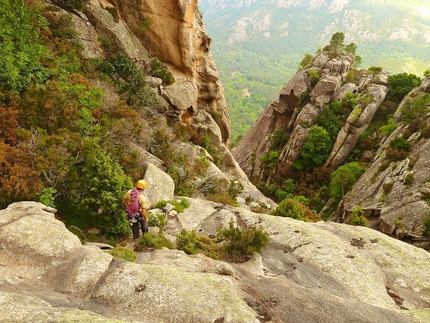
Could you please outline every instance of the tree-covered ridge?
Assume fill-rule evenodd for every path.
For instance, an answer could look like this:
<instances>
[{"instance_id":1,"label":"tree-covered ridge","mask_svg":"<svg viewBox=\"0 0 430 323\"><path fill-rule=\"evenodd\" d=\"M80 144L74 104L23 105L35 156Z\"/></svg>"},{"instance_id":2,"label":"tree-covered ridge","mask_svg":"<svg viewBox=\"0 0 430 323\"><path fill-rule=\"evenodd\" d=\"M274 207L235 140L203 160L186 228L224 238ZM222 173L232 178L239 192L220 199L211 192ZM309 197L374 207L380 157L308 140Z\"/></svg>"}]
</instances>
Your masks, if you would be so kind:
<instances>
[{"instance_id":1,"label":"tree-covered ridge","mask_svg":"<svg viewBox=\"0 0 430 323\"><path fill-rule=\"evenodd\" d=\"M329 43L316 55L306 54L300 64L301 70L296 74L297 80L302 80L299 75L304 75L307 88L303 94L297 94L297 101L291 100L294 111L290 112L294 121L283 125L281 120L289 118L281 112L278 116L279 125L275 126L273 133L265 134L265 138L269 138L263 156L259 146L264 140L253 142L256 147L249 162L253 168L248 175L261 191L279 203L283 203L287 199L298 199L314 212L326 217L330 215L364 172L371 165L371 161L362 157L365 152L374 155L380 147L378 144L395 130L400 120L409 125L411 133L420 130L422 138L426 138L429 126L424 118L419 118L420 122L412 116L421 116L428 111L427 95L414 97L413 103L406 100L397 122L393 121L394 114L402 100L409 92L419 86L422 80L414 74L402 73L383 77L384 72L378 67L373 67L368 70L353 69L356 64L352 60L355 54L355 61L360 61L361 57L356 55L357 47L354 43L345 44L344 33L338 32L333 34ZM358 132L362 124L353 130L349 130L367 107L375 102L368 91L374 86L388 86L388 92L372 119L357 139L343 163L337 166L331 166L329 159L339 138L346 138L348 131ZM351 57L351 67L342 77L339 87L355 88L354 92L348 91L343 94L341 99L332 99L320 107L315 105L318 99L311 94L321 81L322 87L330 88L331 77L341 79L339 73L333 71L328 75L321 73L321 65L315 66L316 60L325 61L322 57L331 58L339 62L344 59L342 66L348 65L346 57ZM405 158L410 149L402 144L408 143L403 137L397 137L386 150L387 161L399 161ZM276 108L269 106L270 112L262 119L269 123L275 123L270 118L271 113L277 116ZM280 91L279 103L282 95L287 96L293 90L287 86L287 92ZM286 160L292 163L287 171L281 170ZM372 80L363 87L359 86L365 77ZM246 144L238 147L250 147L248 133L245 139ZM299 118L303 111L311 119ZM296 146L300 146L297 156L292 153ZM242 151L245 156L248 152Z\"/></svg>"},{"instance_id":2,"label":"tree-covered ridge","mask_svg":"<svg viewBox=\"0 0 430 323\"><path fill-rule=\"evenodd\" d=\"M406 3L399 1L384 2L380 1L364 2L351 1L345 2L339 11L330 11L331 2L327 1L312 4L308 1L290 2L277 2L262 0L250 2L234 1L217 1L203 0L198 2L204 14L204 19L209 33L214 40L212 50L226 90L226 97L232 122L232 138L242 134L244 116L256 114L266 107L261 105L258 93L249 91L250 96L245 99L237 100L244 88L249 90L255 80L260 81L268 89L263 101L269 102L273 99L276 86L272 87L272 82L266 82L268 73L270 80L280 80L277 84L281 86L293 76L304 54L311 53L327 44L333 34L338 31L344 32L346 42L354 42L359 50L363 67L379 66L393 74L406 72L422 76L422 72L430 67L430 61L428 56L430 25L429 17L422 14L425 10L425 4L419 1L413 1ZM233 75L241 75L240 86Z\"/></svg>"}]
</instances>

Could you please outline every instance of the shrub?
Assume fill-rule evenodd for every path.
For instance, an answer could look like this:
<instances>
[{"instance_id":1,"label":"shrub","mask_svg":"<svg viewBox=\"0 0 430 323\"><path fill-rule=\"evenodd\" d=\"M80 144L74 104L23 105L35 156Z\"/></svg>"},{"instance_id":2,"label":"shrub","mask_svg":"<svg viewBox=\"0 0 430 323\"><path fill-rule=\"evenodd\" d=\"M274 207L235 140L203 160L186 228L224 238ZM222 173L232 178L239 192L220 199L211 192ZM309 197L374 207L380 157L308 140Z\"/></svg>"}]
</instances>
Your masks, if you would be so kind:
<instances>
[{"instance_id":1,"label":"shrub","mask_svg":"<svg viewBox=\"0 0 430 323\"><path fill-rule=\"evenodd\" d=\"M390 148L395 149L401 151L409 151L411 146L411 143L401 136L397 136L399 137L396 137L390 141L389 146Z\"/></svg>"},{"instance_id":2,"label":"shrub","mask_svg":"<svg viewBox=\"0 0 430 323\"><path fill-rule=\"evenodd\" d=\"M395 182L390 182L388 183L384 183L383 185L383 189L384 193L388 194L392 189L394 185Z\"/></svg>"},{"instance_id":3,"label":"shrub","mask_svg":"<svg viewBox=\"0 0 430 323\"><path fill-rule=\"evenodd\" d=\"M224 249L226 259L235 262L241 262L248 259L254 251L260 253L262 249L266 246L269 240L269 235L260 228L245 228L242 230L237 226L234 225L233 221L229 221L229 228L222 228L217 230L217 241L224 241L223 249Z\"/></svg>"},{"instance_id":4,"label":"shrub","mask_svg":"<svg viewBox=\"0 0 430 323\"><path fill-rule=\"evenodd\" d=\"M79 11L83 9L85 5L88 0L53 0L52 2L57 5L63 8L68 11L79 10Z\"/></svg>"},{"instance_id":5,"label":"shrub","mask_svg":"<svg viewBox=\"0 0 430 323\"><path fill-rule=\"evenodd\" d=\"M185 209L190 207L190 202L186 198L182 198L178 201L179 200L172 200L166 201L164 200L157 202L155 207L158 208L162 209L169 203L173 205L173 210L178 211L176 212L180 213L184 212Z\"/></svg>"},{"instance_id":6,"label":"shrub","mask_svg":"<svg viewBox=\"0 0 430 323\"><path fill-rule=\"evenodd\" d=\"M161 213L157 213L159 214L149 214L148 219L148 226L157 227L164 227L166 224L166 218L165 214Z\"/></svg>"},{"instance_id":7,"label":"shrub","mask_svg":"<svg viewBox=\"0 0 430 323\"><path fill-rule=\"evenodd\" d=\"M414 180L414 176L413 173L409 173L405 176L404 180L404 184L406 185L410 185L412 184Z\"/></svg>"},{"instance_id":8,"label":"shrub","mask_svg":"<svg viewBox=\"0 0 430 323\"><path fill-rule=\"evenodd\" d=\"M134 262L137 258L137 256L135 252L127 248L123 247L116 247L111 250L107 250L106 252L110 254L115 258L119 259L123 259L127 261Z\"/></svg>"},{"instance_id":9,"label":"shrub","mask_svg":"<svg viewBox=\"0 0 430 323\"><path fill-rule=\"evenodd\" d=\"M367 218L364 217L364 212L361 206L357 206L353 211L350 217L350 222L352 225L359 226L363 226L368 227L368 222Z\"/></svg>"},{"instance_id":10,"label":"shrub","mask_svg":"<svg viewBox=\"0 0 430 323\"><path fill-rule=\"evenodd\" d=\"M162 232L157 233L149 231L149 232L145 233L142 238L138 241L135 247L136 252L137 251L142 251L142 250L150 248L161 249L164 247L171 249L173 248L173 246L170 240L169 240L164 236Z\"/></svg>"},{"instance_id":11,"label":"shrub","mask_svg":"<svg viewBox=\"0 0 430 323\"><path fill-rule=\"evenodd\" d=\"M219 250L216 244L213 240L208 237L203 235L197 234L195 230L189 231L182 229L180 234L176 235L176 245L178 249L183 251L189 255L201 253L205 255L214 259L220 259L221 255L220 256Z\"/></svg>"},{"instance_id":12,"label":"shrub","mask_svg":"<svg viewBox=\"0 0 430 323\"><path fill-rule=\"evenodd\" d=\"M331 140L334 141L336 138L341 127L340 117L335 113L335 109L331 107L337 106L340 113L340 103L334 100L330 105L326 105L316 119L316 123L327 131Z\"/></svg>"},{"instance_id":13,"label":"shrub","mask_svg":"<svg viewBox=\"0 0 430 323\"><path fill-rule=\"evenodd\" d=\"M302 60L299 65L299 69L302 69L308 66L312 63L313 63L314 57L313 59L313 55L307 53Z\"/></svg>"},{"instance_id":14,"label":"shrub","mask_svg":"<svg viewBox=\"0 0 430 323\"><path fill-rule=\"evenodd\" d=\"M386 154L385 154L388 161L397 161L402 160L407 157L409 151L411 146L411 143L407 141L404 137L400 136L398 136L391 140L389 144L385 149Z\"/></svg>"},{"instance_id":15,"label":"shrub","mask_svg":"<svg viewBox=\"0 0 430 323\"><path fill-rule=\"evenodd\" d=\"M131 105L135 107L140 106L150 106L158 103L155 93L145 80L145 76L139 68L135 65L136 64L123 54L117 54L105 61L96 59L92 60L96 70L109 76L115 84L120 90L121 94L126 95L127 104Z\"/></svg>"},{"instance_id":16,"label":"shrub","mask_svg":"<svg viewBox=\"0 0 430 323\"><path fill-rule=\"evenodd\" d=\"M302 204L298 201L294 199L288 198L284 200L283 200L278 206L271 214L275 216L288 217L295 219L301 220L305 220L304 214L305 210Z\"/></svg>"},{"instance_id":17,"label":"shrub","mask_svg":"<svg viewBox=\"0 0 430 323\"><path fill-rule=\"evenodd\" d=\"M318 71L316 70L309 70L308 72L313 82L318 82L321 78Z\"/></svg>"},{"instance_id":18,"label":"shrub","mask_svg":"<svg viewBox=\"0 0 430 323\"><path fill-rule=\"evenodd\" d=\"M265 154L261 157L260 162L263 164L269 163L267 167L271 169L275 167L278 161L279 157L279 152L277 151L272 151L268 154Z\"/></svg>"},{"instance_id":19,"label":"shrub","mask_svg":"<svg viewBox=\"0 0 430 323\"><path fill-rule=\"evenodd\" d=\"M5 91L22 92L28 85L36 83L43 83L49 76L49 70L41 64L41 58L49 55L47 48L40 43L39 36L41 30L46 28L46 20L41 16L40 12L36 6L28 6L25 1L2 1L0 8L0 48L3 48L0 52L0 92Z\"/></svg>"},{"instance_id":20,"label":"shrub","mask_svg":"<svg viewBox=\"0 0 430 323\"><path fill-rule=\"evenodd\" d=\"M389 118L388 120L388 124L380 127L379 130L379 131L383 133L384 136L388 137L397 127L397 126L395 123L393 118Z\"/></svg>"},{"instance_id":21,"label":"shrub","mask_svg":"<svg viewBox=\"0 0 430 323\"><path fill-rule=\"evenodd\" d=\"M38 201L43 204L47 206L49 206L55 208L55 204L54 202L55 198L54 194L58 193L57 192L57 190L51 187L45 187L47 188L43 188L41 193L39 194L38 195Z\"/></svg>"},{"instance_id":22,"label":"shrub","mask_svg":"<svg viewBox=\"0 0 430 323\"><path fill-rule=\"evenodd\" d=\"M150 72L149 70L150 75L154 76L159 78L167 85L174 83L175 81L173 74L157 59L155 57L150 63Z\"/></svg>"},{"instance_id":23,"label":"shrub","mask_svg":"<svg viewBox=\"0 0 430 323\"><path fill-rule=\"evenodd\" d=\"M416 122L427 115L429 111L430 99L430 94L426 93L425 94L421 94L416 97L412 99L411 98L407 98L401 108L400 113L401 120L406 123L409 124Z\"/></svg>"},{"instance_id":24,"label":"shrub","mask_svg":"<svg viewBox=\"0 0 430 323\"><path fill-rule=\"evenodd\" d=\"M271 144L271 149L275 151L276 151L283 147L288 141L290 134L290 133L282 129L278 129L273 132L270 138Z\"/></svg>"}]
</instances>

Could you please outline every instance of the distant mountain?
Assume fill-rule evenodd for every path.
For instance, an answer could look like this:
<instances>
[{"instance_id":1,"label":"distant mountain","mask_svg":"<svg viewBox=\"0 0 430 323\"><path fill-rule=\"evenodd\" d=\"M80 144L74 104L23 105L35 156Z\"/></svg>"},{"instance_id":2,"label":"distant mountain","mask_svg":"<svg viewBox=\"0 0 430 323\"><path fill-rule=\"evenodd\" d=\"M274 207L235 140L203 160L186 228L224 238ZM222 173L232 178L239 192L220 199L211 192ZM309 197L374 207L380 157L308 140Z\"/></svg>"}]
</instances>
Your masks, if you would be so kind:
<instances>
[{"instance_id":1,"label":"distant mountain","mask_svg":"<svg viewBox=\"0 0 430 323\"><path fill-rule=\"evenodd\" d=\"M344 32L345 42L357 44L357 53L362 59L362 67L379 66L393 74L405 72L416 74L421 77L423 72L430 68L430 5L418 0L406 1L366 0L362 1L338 0L200 0L199 5L209 34L213 41L212 51L221 74L221 78L226 89L226 95L232 122L232 131L233 137L240 134L252 124L258 114L297 70L299 64L306 53L314 54L316 50L328 44L332 35L336 32Z\"/></svg>"}]
</instances>

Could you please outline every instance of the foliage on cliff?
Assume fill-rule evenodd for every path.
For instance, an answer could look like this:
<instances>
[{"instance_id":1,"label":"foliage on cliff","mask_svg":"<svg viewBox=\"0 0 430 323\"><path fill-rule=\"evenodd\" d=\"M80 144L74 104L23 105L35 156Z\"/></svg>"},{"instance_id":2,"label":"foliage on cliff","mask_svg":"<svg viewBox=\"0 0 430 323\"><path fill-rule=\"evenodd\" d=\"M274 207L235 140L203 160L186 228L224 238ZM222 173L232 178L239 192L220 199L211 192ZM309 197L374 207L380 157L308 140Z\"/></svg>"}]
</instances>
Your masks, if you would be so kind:
<instances>
[{"instance_id":1,"label":"foliage on cliff","mask_svg":"<svg viewBox=\"0 0 430 323\"><path fill-rule=\"evenodd\" d=\"M138 142L143 148L152 147L153 154L174 164L185 165L177 162L185 157L173 151L170 145L172 132L176 131L176 137L187 136L186 131L173 123L171 131L157 110L158 104L154 92L146 82L145 73L164 75L167 83L174 81L157 61L145 71L141 69L121 52L105 46L105 60L89 60L83 57L81 44L77 39L71 16L53 5L46 5L44 1L34 0L19 1L3 0L0 9L0 117L0 209L15 201L30 200L41 201L57 208L59 216L69 225L74 225L84 230L94 227L101 229L101 233L109 238L128 237L129 229L120 201L124 194L142 174L136 167L136 153L129 148L129 142ZM52 2L70 11L82 8L84 0ZM172 174L177 184L186 187L185 179ZM185 166L185 172L194 165Z\"/></svg>"}]
</instances>

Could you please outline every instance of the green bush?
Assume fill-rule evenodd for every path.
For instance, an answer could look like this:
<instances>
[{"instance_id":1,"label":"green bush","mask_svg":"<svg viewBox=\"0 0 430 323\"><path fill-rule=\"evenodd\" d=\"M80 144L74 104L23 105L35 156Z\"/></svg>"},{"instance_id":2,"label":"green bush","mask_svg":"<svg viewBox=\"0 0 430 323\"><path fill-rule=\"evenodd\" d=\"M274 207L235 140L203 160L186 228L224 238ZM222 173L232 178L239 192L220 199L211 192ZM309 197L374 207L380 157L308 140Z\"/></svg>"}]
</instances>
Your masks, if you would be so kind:
<instances>
[{"instance_id":1,"label":"green bush","mask_svg":"<svg viewBox=\"0 0 430 323\"><path fill-rule=\"evenodd\" d=\"M260 162L263 164L268 164L267 167L271 169L275 167L278 161L279 157L279 152L277 151L270 151L269 154L263 154L261 158L260 157Z\"/></svg>"},{"instance_id":2,"label":"green bush","mask_svg":"<svg viewBox=\"0 0 430 323\"><path fill-rule=\"evenodd\" d=\"M288 217L304 221L305 219L305 210L303 206L300 202L296 200L291 198L288 198L280 202L278 206L271 214L275 216Z\"/></svg>"},{"instance_id":3,"label":"green bush","mask_svg":"<svg viewBox=\"0 0 430 323\"><path fill-rule=\"evenodd\" d=\"M329 105L326 105L318 116L315 123L325 129L328 133L331 140L334 141L338 134L341 127L341 124L339 115L341 107L339 102L335 101ZM338 108L338 114L335 113L335 109L331 108L335 106L339 107Z\"/></svg>"},{"instance_id":4,"label":"green bush","mask_svg":"<svg viewBox=\"0 0 430 323\"><path fill-rule=\"evenodd\" d=\"M406 185L410 185L412 184L414 180L414 176L413 173L409 173L405 176L404 180L404 184Z\"/></svg>"},{"instance_id":5,"label":"green bush","mask_svg":"<svg viewBox=\"0 0 430 323\"><path fill-rule=\"evenodd\" d=\"M319 126L315 125L312 126L309 134L306 138L304 143L300 151L301 163L305 168L313 168L321 165L325 162L329 155L331 151L332 147L332 142L328 133L325 129ZM299 164L295 164L296 166Z\"/></svg>"},{"instance_id":6,"label":"green bush","mask_svg":"<svg viewBox=\"0 0 430 323\"><path fill-rule=\"evenodd\" d=\"M111 254L114 258L121 259L128 261L133 262L137 259L137 256L135 252L134 251L124 247L116 247L111 250L104 251L107 253Z\"/></svg>"},{"instance_id":7,"label":"green bush","mask_svg":"<svg viewBox=\"0 0 430 323\"><path fill-rule=\"evenodd\" d=\"M409 151L411 146L411 143L401 136L397 136L399 137L396 137L390 141L389 146L390 148L401 151Z\"/></svg>"},{"instance_id":8,"label":"green bush","mask_svg":"<svg viewBox=\"0 0 430 323\"><path fill-rule=\"evenodd\" d=\"M215 241L206 236L201 235L197 234L195 230L189 231L182 229L180 234L176 235L176 247L184 252L189 255L201 253L205 255L214 259L220 259L221 257L218 246L216 245Z\"/></svg>"},{"instance_id":9,"label":"green bush","mask_svg":"<svg viewBox=\"0 0 430 323\"><path fill-rule=\"evenodd\" d=\"M312 62L313 64L314 59L313 55L307 53L302 60L299 65L299 70L308 67Z\"/></svg>"},{"instance_id":10,"label":"green bush","mask_svg":"<svg viewBox=\"0 0 430 323\"><path fill-rule=\"evenodd\" d=\"M155 227L164 227L166 224L166 215L162 213L157 213L159 214L149 214L148 219L148 226Z\"/></svg>"},{"instance_id":11,"label":"green bush","mask_svg":"<svg viewBox=\"0 0 430 323\"><path fill-rule=\"evenodd\" d=\"M142 238L137 241L135 248L136 251L141 251L148 248L161 249L164 247L171 249L173 248L171 241L166 238L161 231L157 233L149 231L150 232L145 233Z\"/></svg>"},{"instance_id":12,"label":"green bush","mask_svg":"<svg viewBox=\"0 0 430 323\"><path fill-rule=\"evenodd\" d=\"M400 74L390 75L388 78L388 83L390 91L388 96L400 100L413 89L421 84L421 79L417 76L413 74L402 73Z\"/></svg>"},{"instance_id":13,"label":"green bush","mask_svg":"<svg viewBox=\"0 0 430 323\"><path fill-rule=\"evenodd\" d=\"M254 251L260 253L262 249L266 246L269 240L268 234L261 229L263 228L245 228L241 230L239 227L234 225L233 221L229 221L229 228L221 228L217 230L217 241L224 241L223 249L224 249L226 259L236 262L241 262L248 259Z\"/></svg>"},{"instance_id":14,"label":"green bush","mask_svg":"<svg viewBox=\"0 0 430 323\"><path fill-rule=\"evenodd\" d=\"M393 118L389 118L388 120L388 124L380 127L379 130L379 131L383 133L384 136L388 137L397 127L397 126L395 123Z\"/></svg>"},{"instance_id":15,"label":"green bush","mask_svg":"<svg viewBox=\"0 0 430 323\"><path fill-rule=\"evenodd\" d=\"M359 226L363 226L368 227L368 222L367 218L364 217L364 212L361 206L357 206L353 211L350 217L350 222L352 225Z\"/></svg>"},{"instance_id":16,"label":"green bush","mask_svg":"<svg viewBox=\"0 0 430 323\"><path fill-rule=\"evenodd\" d=\"M179 200L171 200L167 201L163 200L156 203L155 207L161 209L162 209L169 203L173 205L173 210L177 211L179 213L183 213L185 209L190 207L190 202L186 198L182 198L178 201Z\"/></svg>"},{"instance_id":17,"label":"green bush","mask_svg":"<svg viewBox=\"0 0 430 323\"><path fill-rule=\"evenodd\" d=\"M341 166L335 171L330 175L331 179L329 187L331 197L337 202L340 202L343 197L351 188L356 182L364 171L365 169L356 162L352 162Z\"/></svg>"},{"instance_id":18,"label":"green bush","mask_svg":"<svg viewBox=\"0 0 430 323\"><path fill-rule=\"evenodd\" d=\"M39 202L47 206L49 206L55 208L55 202L54 204L55 198L55 196L54 196L57 192L57 190L51 187L46 187L48 188L43 188L41 193L39 195L38 193L38 198Z\"/></svg>"},{"instance_id":19,"label":"green bush","mask_svg":"<svg viewBox=\"0 0 430 323\"><path fill-rule=\"evenodd\" d=\"M158 103L155 93L147 83L144 75L137 65L126 56L120 53L115 55L104 61L103 60L95 59L91 60L97 71L107 75L111 78L115 85L119 87L121 94L126 95L127 104L135 107L142 106L151 106Z\"/></svg>"},{"instance_id":20,"label":"green bush","mask_svg":"<svg viewBox=\"0 0 430 323\"><path fill-rule=\"evenodd\" d=\"M47 23L36 6L28 6L25 1L9 0L4 0L0 6L0 49L0 88L0 92L12 91L17 93L22 92L29 84L42 84L49 76L49 71L41 62L42 58L50 56L47 48L40 42L39 37L40 31L47 27Z\"/></svg>"},{"instance_id":21,"label":"green bush","mask_svg":"<svg viewBox=\"0 0 430 323\"><path fill-rule=\"evenodd\" d=\"M406 99L400 111L400 116L402 121L408 124L414 123L420 121L420 119L424 117L428 114L429 110L430 100L430 94L426 93L420 94L413 99L409 98Z\"/></svg>"},{"instance_id":22,"label":"green bush","mask_svg":"<svg viewBox=\"0 0 430 323\"><path fill-rule=\"evenodd\" d=\"M155 57L150 63L150 72L149 70L150 75L154 76L159 78L167 85L174 83L175 81L173 74L157 59Z\"/></svg>"}]
</instances>

